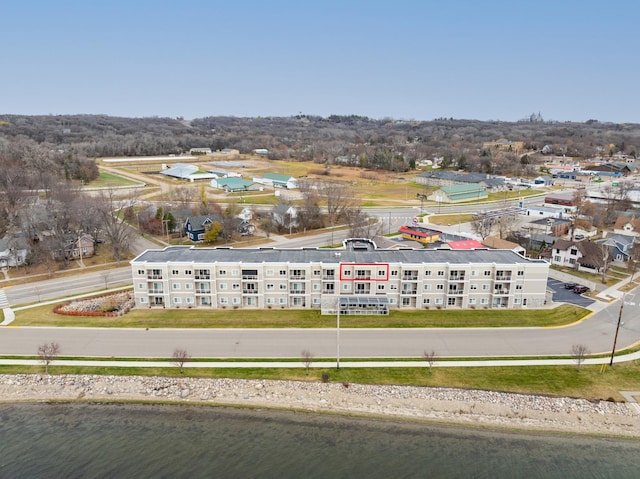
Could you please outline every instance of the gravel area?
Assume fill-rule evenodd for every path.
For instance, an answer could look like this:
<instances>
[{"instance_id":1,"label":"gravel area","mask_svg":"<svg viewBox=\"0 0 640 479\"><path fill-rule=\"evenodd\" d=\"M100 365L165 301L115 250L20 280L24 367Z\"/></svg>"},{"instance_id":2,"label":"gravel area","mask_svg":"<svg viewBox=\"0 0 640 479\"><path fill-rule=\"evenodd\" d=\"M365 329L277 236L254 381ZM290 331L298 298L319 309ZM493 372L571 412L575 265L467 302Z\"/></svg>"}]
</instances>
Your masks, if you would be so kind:
<instances>
[{"instance_id":1,"label":"gravel area","mask_svg":"<svg viewBox=\"0 0 640 479\"><path fill-rule=\"evenodd\" d=\"M0 401L7 402L61 400L115 401L120 400L198 403L221 405L278 408L439 422L475 426L632 437L640 437L640 415L630 404L559 397L535 396L487 391L403 386L386 386L313 382L125 376L69 375L39 375L0 375Z\"/></svg>"}]
</instances>

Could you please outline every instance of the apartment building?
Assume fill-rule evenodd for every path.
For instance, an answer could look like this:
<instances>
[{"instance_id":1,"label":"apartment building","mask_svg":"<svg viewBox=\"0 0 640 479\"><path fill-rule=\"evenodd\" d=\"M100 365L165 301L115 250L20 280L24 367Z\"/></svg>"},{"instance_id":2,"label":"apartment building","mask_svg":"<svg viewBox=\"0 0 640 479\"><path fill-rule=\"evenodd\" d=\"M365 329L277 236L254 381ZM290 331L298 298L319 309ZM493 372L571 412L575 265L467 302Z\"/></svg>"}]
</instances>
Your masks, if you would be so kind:
<instances>
[{"instance_id":1,"label":"apartment building","mask_svg":"<svg viewBox=\"0 0 640 479\"><path fill-rule=\"evenodd\" d=\"M378 249L373 242L366 240L350 240L340 249L322 249L318 248L286 249L264 248L252 249L175 247L146 251L131 261L136 307L240 309L321 309L323 313L331 314L336 312L338 305L344 314L387 314L390 309L465 309L542 307L545 303L549 264L543 260L528 259L510 250L420 250L408 249L394 250Z\"/></svg>"}]
</instances>

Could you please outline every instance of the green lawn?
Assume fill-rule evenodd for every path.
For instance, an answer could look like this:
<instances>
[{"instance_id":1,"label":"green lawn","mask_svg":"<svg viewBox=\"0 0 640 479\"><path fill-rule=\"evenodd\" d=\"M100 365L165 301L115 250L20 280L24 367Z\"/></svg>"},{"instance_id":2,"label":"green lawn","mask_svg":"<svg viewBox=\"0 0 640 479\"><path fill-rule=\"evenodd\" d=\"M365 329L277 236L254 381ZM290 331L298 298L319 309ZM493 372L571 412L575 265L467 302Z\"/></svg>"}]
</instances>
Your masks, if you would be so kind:
<instances>
[{"instance_id":1,"label":"green lawn","mask_svg":"<svg viewBox=\"0 0 640 479\"><path fill-rule=\"evenodd\" d=\"M623 400L619 390L640 390L639 361L608 366L602 374L600 366L582 366L579 371L573 366L485 367L453 368L442 368L434 367L430 373L426 361L424 367L410 368L325 368L311 369L307 377L303 369L281 369L251 368L243 369L221 368L186 368L184 374L180 375L178 368L63 367L53 364L48 368L52 374L97 374L160 376L217 377L247 379L259 379L320 381L323 373L328 373L332 382L372 384L388 384L492 390L528 394L547 394L601 400ZM43 373L43 366L0 366L0 374Z\"/></svg>"},{"instance_id":2,"label":"green lawn","mask_svg":"<svg viewBox=\"0 0 640 479\"><path fill-rule=\"evenodd\" d=\"M100 171L99 176L96 180L90 182L85 186L92 187L106 187L129 186L139 184L139 182L131 180L122 176L117 175Z\"/></svg>"},{"instance_id":3,"label":"green lawn","mask_svg":"<svg viewBox=\"0 0 640 479\"><path fill-rule=\"evenodd\" d=\"M42 306L16 312L15 326L62 326L95 327L162 328L178 327L183 328L334 328L337 320L335 316L322 316L318 310L220 310L186 309L137 309L119 318L62 316L53 313L52 306ZM570 305L562 305L551 310L520 310L516 311L498 310L439 310L393 311L387 316L341 316L341 328L364 328L487 327L537 327L567 325L582 318L588 314L588 310Z\"/></svg>"}]
</instances>

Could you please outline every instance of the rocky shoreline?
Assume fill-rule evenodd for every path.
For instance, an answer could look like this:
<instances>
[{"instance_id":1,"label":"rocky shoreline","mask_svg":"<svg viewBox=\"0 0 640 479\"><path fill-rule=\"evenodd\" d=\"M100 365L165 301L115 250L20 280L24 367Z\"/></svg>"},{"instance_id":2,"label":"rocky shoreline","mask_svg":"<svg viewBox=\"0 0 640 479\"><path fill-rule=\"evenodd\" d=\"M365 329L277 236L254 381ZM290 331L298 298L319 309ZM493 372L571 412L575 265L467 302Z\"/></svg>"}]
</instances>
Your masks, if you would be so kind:
<instances>
[{"instance_id":1,"label":"rocky shoreline","mask_svg":"<svg viewBox=\"0 0 640 479\"><path fill-rule=\"evenodd\" d=\"M14 375L0 375L0 402L45 401L119 401L168 402L282 409L445 423L469 426L640 438L640 414L631 404L560 397L538 396L463 389L288 381L129 376L65 375L18 374Z\"/></svg>"}]
</instances>

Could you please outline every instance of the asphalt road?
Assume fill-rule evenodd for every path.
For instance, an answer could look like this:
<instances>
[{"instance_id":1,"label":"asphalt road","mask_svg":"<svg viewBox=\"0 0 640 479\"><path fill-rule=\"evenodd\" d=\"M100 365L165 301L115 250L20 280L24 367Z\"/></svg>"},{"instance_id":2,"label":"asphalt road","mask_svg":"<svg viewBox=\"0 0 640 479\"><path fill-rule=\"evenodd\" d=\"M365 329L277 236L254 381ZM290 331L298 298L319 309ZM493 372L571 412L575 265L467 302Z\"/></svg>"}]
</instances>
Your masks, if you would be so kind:
<instances>
[{"instance_id":1,"label":"asphalt road","mask_svg":"<svg viewBox=\"0 0 640 479\"><path fill-rule=\"evenodd\" d=\"M186 348L193 357L230 358L299 358L302 349L308 349L317 357L335 357L337 346L337 331L333 329L161 329L40 328L6 327L0 329L0 351L5 355L33 355L41 343L56 340L61 346L63 355L109 357L170 357L175 348ZM434 350L439 357L528 356L551 355L570 355L572 344L585 344L592 353L604 353L611 350L621 304L620 300L579 323L565 328L433 329L340 329L340 355L344 358L352 357L375 358L420 357L424 350ZM638 289L631 294L627 294L617 346L621 349L640 340L640 308L636 301Z\"/></svg>"}]
</instances>

